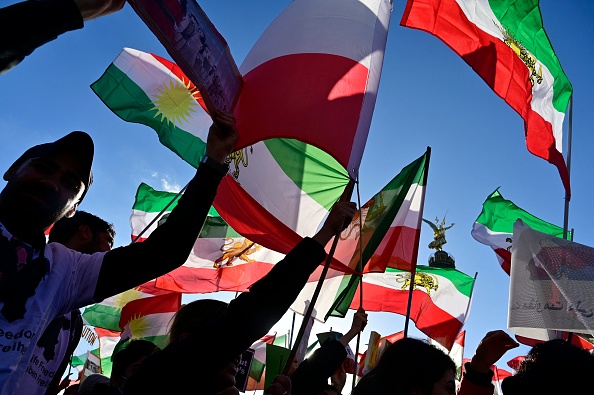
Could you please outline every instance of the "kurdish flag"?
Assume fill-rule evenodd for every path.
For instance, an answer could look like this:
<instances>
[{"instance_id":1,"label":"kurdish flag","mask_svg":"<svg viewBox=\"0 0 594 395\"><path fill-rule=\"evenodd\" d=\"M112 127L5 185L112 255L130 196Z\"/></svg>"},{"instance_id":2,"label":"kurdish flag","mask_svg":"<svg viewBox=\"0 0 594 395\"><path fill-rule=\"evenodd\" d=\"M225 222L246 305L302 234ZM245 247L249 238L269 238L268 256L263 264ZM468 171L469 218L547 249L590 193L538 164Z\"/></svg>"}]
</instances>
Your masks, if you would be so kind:
<instances>
[{"instance_id":1,"label":"kurdish flag","mask_svg":"<svg viewBox=\"0 0 594 395\"><path fill-rule=\"evenodd\" d=\"M130 302L123 308L119 324L122 331L121 338L128 340L144 339L153 343L163 350L168 343L168 338L169 328L172 322L174 316L181 306L181 293L169 293L160 296L135 300Z\"/></svg>"},{"instance_id":2,"label":"kurdish flag","mask_svg":"<svg viewBox=\"0 0 594 395\"><path fill-rule=\"evenodd\" d=\"M139 286L124 292L108 298L99 303L86 307L82 315L84 319L89 325L100 328L108 329L114 331L120 331L119 323L122 310L128 303L134 300L146 298L151 298L160 295L168 294L169 292L155 286L155 281L153 280Z\"/></svg>"},{"instance_id":3,"label":"kurdish flag","mask_svg":"<svg viewBox=\"0 0 594 395\"><path fill-rule=\"evenodd\" d=\"M286 254L304 236L313 235L333 204L340 196L349 179L348 173L336 160L321 150L296 140L286 139L273 139L258 142L233 153L229 159L231 169L220 185L215 202L218 211L234 229L251 240ZM196 88L174 63L155 55L125 48L108 68L100 79L91 86L102 101L117 115L125 121L147 125L156 131L161 142L191 165L197 167L204 153L210 118L205 111L200 95Z\"/></svg>"},{"instance_id":4,"label":"kurdish flag","mask_svg":"<svg viewBox=\"0 0 594 395\"><path fill-rule=\"evenodd\" d=\"M240 132L239 147L250 146L258 141L275 137L294 138L316 146L331 154L356 179L359 166L367 138L378 90L392 6L392 0L295 0L274 20L255 44L240 67L244 83L235 111Z\"/></svg>"},{"instance_id":5,"label":"kurdish flag","mask_svg":"<svg viewBox=\"0 0 594 395\"><path fill-rule=\"evenodd\" d=\"M572 91L572 87L561 66L544 29L539 7L539 0L409 0L401 22L403 26L424 30L438 37L466 61L492 89L512 107L524 119L527 148L531 153L548 161L558 168L567 196L571 196L569 175L562 153L562 125Z\"/></svg>"},{"instance_id":6,"label":"kurdish flag","mask_svg":"<svg viewBox=\"0 0 594 395\"><path fill-rule=\"evenodd\" d=\"M285 256L281 254L265 248L241 236L225 223L215 210L211 208L200 235L184 265L156 279L156 286L165 290L187 293L205 293L223 291L245 291L256 281L265 275L271 269L273 265ZM158 191L143 183L138 188L131 216L132 238L135 239L166 206L170 204L160 220L154 222L145 232L138 241L142 241L156 229L159 224L166 220L168 214L177 204L177 194L168 192Z\"/></svg>"},{"instance_id":7,"label":"kurdish flag","mask_svg":"<svg viewBox=\"0 0 594 395\"><path fill-rule=\"evenodd\" d=\"M561 238L563 237L563 229L559 227L544 221L523 210L510 201L503 198L497 188L484 202L482 211L473 226L471 234L478 241L491 247L495 251L497 258L503 269L506 273L510 274L513 226L517 219L521 219L522 221L533 229Z\"/></svg>"},{"instance_id":8,"label":"kurdish flag","mask_svg":"<svg viewBox=\"0 0 594 395\"><path fill-rule=\"evenodd\" d=\"M467 319L470 311L472 291L475 279L455 269L439 268L418 265L416 269L410 318L415 322L417 328L425 334L446 348L451 349L460 331ZM367 312L382 311L406 315L411 275L409 271L388 268L385 273L364 273L363 278L363 307ZM339 300L331 314L344 317L348 308L359 309L359 287L352 298Z\"/></svg>"},{"instance_id":9,"label":"kurdish flag","mask_svg":"<svg viewBox=\"0 0 594 395\"><path fill-rule=\"evenodd\" d=\"M115 347L118 343L120 339L120 331L113 331L100 328L95 328L99 338L99 358L100 356L102 374L110 378L112 366L112 357Z\"/></svg>"},{"instance_id":10,"label":"kurdish flag","mask_svg":"<svg viewBox=\"0 0 594 395\"><path fill-rule=\"evenodd\" d=\"M379 192L363 205L350 224L342 233L334 257L359 272L383 272L388 267L411 270L416 264L430 154L430 148L426 153L406 167L397 175ZM325 320L338 299L352 299L359 277L347 275L338 270L329 269L319 298L316 303L315 311L312 315L319 320ZM322 270L318 268L310 277L308 282L292 306L292 310L300 314L304 314L311 299ZM361 257L366 264L361 268Z\"/></svg>"}]
</instances>

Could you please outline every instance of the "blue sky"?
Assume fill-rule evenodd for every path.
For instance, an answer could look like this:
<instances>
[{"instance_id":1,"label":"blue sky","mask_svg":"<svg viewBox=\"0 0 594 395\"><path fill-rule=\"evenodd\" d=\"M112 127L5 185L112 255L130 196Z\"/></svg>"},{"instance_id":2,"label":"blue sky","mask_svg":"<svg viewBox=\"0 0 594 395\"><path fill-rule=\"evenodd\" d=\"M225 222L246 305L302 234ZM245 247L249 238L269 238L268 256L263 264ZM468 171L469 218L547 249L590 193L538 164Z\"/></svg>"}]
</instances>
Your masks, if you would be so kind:
<instances>
[{"instance_id":1,"label":"blue sky","mask_svg":"<svg viewBox=\"0 0 594 395\"><path fill-rule=\"evenodd\" d=\"M555 167L529 154L525 147L522 119L502 100L452 51L438 39L426 33L401 27L399 23L405 4L405 0L395 0L377 103L360 171L361 198L364 203L406 165L421 155L429 145L432 149L424 216L431 220L447 213L447 222L456 224L447 234L446 250L455 256L458 269L470 275L478 272L472 311L467 326L466 353L469 357L486 331L506 328L509 278L500 268L491 249L475 241L469 233L486 197L498 186L504 196L538 217L559 225L563 222L564 191ZM170 58L164 48L127 4L122 12L87 23L83 30L68 33L37 50L16 68L0 77L0 168L6 169L18 155L31 145L56 139L72 130L85 130L93 136L96 146L94 168L95 182L81 207L114 223L117 231L116 246L129 243L129 219L136 189L142 181L158 189L179 189L192 177L194 170L159 143L154 132L145 126L125 123L107 109L89 88L125 46ZM594 3L588 0L561 1L541 0L545 28L562 65L574 88L572 175L573 196L570 208L570 228L575 228L575 242L594 246L594 234L590 233L593 216L591 206L594 138L592 132L594 41L591 28L594 17ZM290 1L285 0L225 1L203 0L200 4L228 42L236 62L240 64L251 47L267 26ZM383 313L370 315L369 328L386 335L403 329L403 317ZM418 263L425 264L431 252L427 247L433 234L427 225L423 225ZM523 347L504 356L499 365L527 350ZM350 325L350 318L328 322L335 328ZM287 331L290 320L284 319L280 331ZM369 330L363 335L366 343Z\"/></svg>"}]
</instances>

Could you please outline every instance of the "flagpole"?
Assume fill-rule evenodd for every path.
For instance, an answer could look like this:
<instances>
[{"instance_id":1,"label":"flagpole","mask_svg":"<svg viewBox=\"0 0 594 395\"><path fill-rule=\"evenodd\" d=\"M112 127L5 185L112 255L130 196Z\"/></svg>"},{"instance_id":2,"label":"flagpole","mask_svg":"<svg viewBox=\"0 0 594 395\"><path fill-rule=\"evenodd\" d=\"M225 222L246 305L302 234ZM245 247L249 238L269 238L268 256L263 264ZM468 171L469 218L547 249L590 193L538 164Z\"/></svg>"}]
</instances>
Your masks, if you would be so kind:
<instances>
[{"instance_id":1,"label":"flagpole","mask_svg":"<svg viewBox=\"0 0 594 395\"><path fill-rule=\"evenodd\" d=\"M408 329L412 304L413 293L415 285L416 270L418 255L418 249L419 247L417 243L417 255L411 265L413 265L411 272L410 282L409 287L409 292L407 305L407 309L405 321L404 334L403 333L404 338L408 338ZM427 147L426 156L427 156L425 166L424 177L423 184L426 189L427 184L429 163L431 155L431 147ZM423 193L420 208L418 224L419 234L419 241L420 239L420 230L422 221L424 204L425 193Z\"/></svg>"},{"instance_id":2,"label":"flagpole","mask_svg":"<svg viewBox=\"0 0 594 395\"><path fill-rule=\"evenodd\" d=\"M359 290L359 307L363 309L363 283L362 279L363 275L363 256L362 251L363 247L362 238L362 209L361 204L359 182L359 177L357 173L356 189L357 193L357 202L359 209L359 261L357 267L357 271L359 275L359 282L358 286ZM358 358L360 346L361 330L357 334L356 344L355 359L355 367L353 373L352 387L352 391L354 391L358 370Z\"/></svg>"},{"instance_id":3,"label":"flagpole","mask_svg":"<svg viewBox=\"0 0 594 395\"><path fill-rule=\"evenodd\" d=\"M569 103L569 109L568 132L568 144L566 165L568 174L568 178L571 180L570 174L571 166L572 135L573 108L573 91ZM568 234L569 208L570 200L571 196L566 193L565 199L564 210L563 234L563 238L567 239ZM573 334L570 330L568 333L567 342L571 344Z\"/></svg>"},{"instance_id":4,"label":"flagpole","mask_svg":"<svg viewBox=\"0 0 594 395\"><path fill-rule=\"evenodd\" d=\"M189 184L188 182L184 188L177 193L173 198L163 209L138 235L133 239L131 244L132 244L136 243L141 236L155 223L172 204L180 197L187 188Z\"/></svg>"},{"instance_id":5,"label":"flagpole","mask_svg":"<svg viewBox=\"0 0 594 395\"><path fill-rule=\"evenodd\" d=\"M296 314L297 313L293 312L292 323L290 331L289 344L289 348L292 349L293 341L293 337L295 324Z\"/></svg>"},{"instance_id":6,"label":"flagpole","mask_svg":"<svg viewBox=\"0 0 594 395\"><path fill-rule=\"evenodd\" d=\"M570 175L571 165L572 138L572 132L573 110L573 93L571 94L569 105L569 110L568 133L568 144L566 165L569 179L571 179ZM566 194L565 198L564 215L563 238L567 240L569 210L570 196Z\"/></svg>"},{"instance_id":7,"label":"flagpole","mask_svg":"<svg viewBox=\"0 0 594 395\"><path fill-rule=\"evenodd\" d=\"M287 375L292 363L292 362L296 355L298 347L302 340L308 323L312 315L315 304L319 295L334 255L341 231L335 235L329 254L328 255L317 285L309 305L305 314L294 344L292 348L283 370L283 375ZM350 179L339 201L345 201L349 199L352 193L354 184L354 180Z\"/></svg>"}]
</instances>

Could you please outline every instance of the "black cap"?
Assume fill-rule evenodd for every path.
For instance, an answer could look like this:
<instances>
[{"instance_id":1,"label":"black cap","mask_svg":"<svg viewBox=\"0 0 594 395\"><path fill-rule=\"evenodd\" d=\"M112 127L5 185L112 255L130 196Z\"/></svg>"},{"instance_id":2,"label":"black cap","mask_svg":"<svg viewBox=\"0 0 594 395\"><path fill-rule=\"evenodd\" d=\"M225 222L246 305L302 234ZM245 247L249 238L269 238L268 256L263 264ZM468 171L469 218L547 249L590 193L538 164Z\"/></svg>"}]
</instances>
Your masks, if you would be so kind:
<instances>
[{"instance_id":1,"label":"black cap","mask_svg":"<svg viewBox=\"0 0 594 395\"><path fill-rule=\"evenodd\" d=\"M75 131L53 142L37 145L30 148L24 153L12 164L10 168L17 168L27 160L32 158L41 157L53 154L64 154L76 160L80 165L80 174L81 180L86 187L80 199L81 202L92 183L92 173L91 169L94 153L94 144L92 139L87 133L80 131Z\"/></svg>"}]
</instances>

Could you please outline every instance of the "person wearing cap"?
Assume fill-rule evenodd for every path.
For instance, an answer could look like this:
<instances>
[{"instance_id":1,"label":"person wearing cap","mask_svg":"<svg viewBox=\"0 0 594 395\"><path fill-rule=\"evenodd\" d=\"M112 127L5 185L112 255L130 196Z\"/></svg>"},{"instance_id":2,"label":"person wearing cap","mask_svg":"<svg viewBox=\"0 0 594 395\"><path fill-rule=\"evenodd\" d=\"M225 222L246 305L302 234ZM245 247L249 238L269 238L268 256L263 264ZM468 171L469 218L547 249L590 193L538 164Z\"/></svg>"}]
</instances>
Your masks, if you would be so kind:
<instances>
[{"instance_id":1,"label":"person wearing cap","mask_svg":"<svg viewBox=\"0 0 594 395\"><path fill-rule=\"evenodd\" d=\"M60 218L72 216L92 183L93 141L87 133L73 132L54 142L32 147L16 160L4 174L6 185L0 192L0 391L3 395L25 393L19 389L25 375L31 375L39 387L47 387L52 378L42 367L43 361L31 361L34 346L51 320L74 309L103 300L168 272L182 265L187 258L200 231L215 196L218 185L229 167L224 163L238 138L234 116L217 111L214 115L207 141L206 154L175 209L171 213L166 222L151 234L145 242L90 255L74 251L57 243L46 244L44 232ZM25 369L30 362L39 367L41 374Z\"/></svg>"},{"instance_id":2,"label":"person wearing cap","mask_svg":"<svg viewBox=\"0 0 594 395\"><path fill-rule=\"evenodd\" d=\"M60 35L69 31L81 29L86 21L119 11L124 6L125 0L37 0L35 1L26 1L8 6L0 9L0 55L0 74L9 70L19 63L37 48L55 39Z\"/></svg>"}]
</instances>

